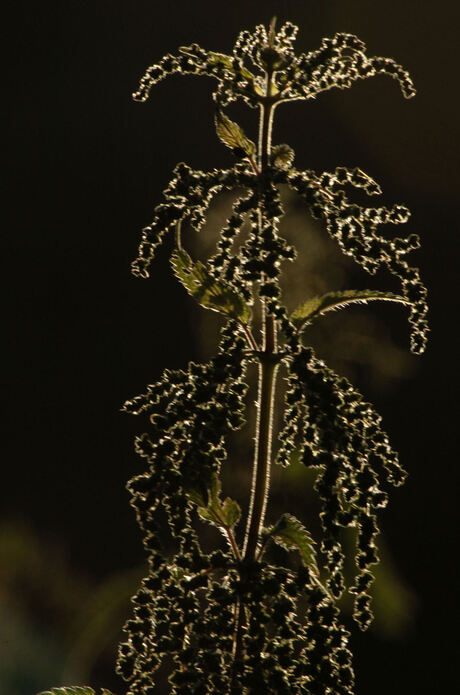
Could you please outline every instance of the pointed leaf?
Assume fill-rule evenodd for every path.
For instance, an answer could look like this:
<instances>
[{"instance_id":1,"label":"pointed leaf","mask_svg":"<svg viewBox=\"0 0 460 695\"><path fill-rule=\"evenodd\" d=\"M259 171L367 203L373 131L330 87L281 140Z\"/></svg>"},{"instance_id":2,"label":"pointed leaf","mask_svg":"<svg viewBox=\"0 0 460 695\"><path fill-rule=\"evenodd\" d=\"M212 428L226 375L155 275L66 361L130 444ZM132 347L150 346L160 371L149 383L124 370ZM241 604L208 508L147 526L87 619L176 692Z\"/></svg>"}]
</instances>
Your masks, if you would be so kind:
<instances>
[{"instance_id":1,"label":"pointed leaf","mask_svg":"<svg viewBox=\"0 0 460 695\"><path fill-rule=\"evenodd\" d=\"M192 46L181 46L178 51L194 58L202 56L201 60L204 60L204 56L206 56L206 63L211 66L215 65L219 65L236 75L232 57L226 54L210 51L204 51L197 54L197 49ZM241 66L239 73L250 82L253 82L254 78L254 74L249 71L246 67Z\"/></svg>"},{"instance_id":2,"label":"pointed leaf","mask_svg":"<svg viewBox=\"0 0 460 695\"><path fill-rule=\"evenodd\" d=\"M184 489L185 493L189 498L193 502L199 507L206 507L209 500L207 490L201 490L197 487L186 486Z\"/></svg>"},{"instance_id":3,"label":"pointed leaf","mask_svg":"<svg viewBox=\"0 0 460 695\"><path fill-rule=\"evenodd\" d=\"M72 686L68 687L61 687L53 688L49 690L41 692L39 695L95 695L95 691L91 688L86 686Z\"/></svg>"},{"instance_id":4,"label":"pointed leaf","mask_svg":"<svg viewBox=\"0 0 460 695\"><path fill-rule=\"evenodd\" d=\"M59 687L53 688L49 690L41 692L39 695L95 695L94 689L88 686L70 686L68 687ZM108 689L102 688L101 695L113 695Z\"/></svg>"},{"instance_id":5,"label":"pointed leaf","mask_svg":"<svg viewBox=\"0 0 460 695\"><path fill-rule=\"evenodd\" d=\"M231 499L232 498L227 497L224 502L222 506L222 511L223 517L227 526L231 528L239 521L241 514L241 509L239 505L236 501Z\"/></svg>"},{"instance_id":6,"label":"pointed leaf","mask_svg":"<svg viewBox=\"0 0 460 695\"><path fill-rule=\"evenodd\" d=\"M251 315L251 311L244 299L231 288L223 283L216 281L201 262L194 263L188 254L182 249L177 249L170 259L176 275L189 293L204 307L229 316L245 324L249 322Z\"/></svg>"},{"instance_id":7,"label":"pointed leaf","mask_svg":"<svg viewBox=\"0 0 460 695\"><path fill-rule=\"evenodd\" d=\"M271 161L274 166L280 169L287 170L291 168L294 160L294 150L286 144L281 144L272 148L271 157Z\"/></svg>"},{"instance_id":8,"label":"pointed leaf","mask_svg":"<svg viewBox=\"0 0 460 695\"><path fill-rule=\"evenodd\" d=\"M338 292L331 292L321 296L314 297L297 307L291 316L291 320L298 329L310 321L317 316L332 310L336 310L353 303L366 303L373 300L393 301L411 305L411 302L401 296L388 292L369 290L347 290Z\"/></svg>"},{"instance_id":9,"label":"pointed leaf","mask_svg":"<svg viewBox=\"0 0 460 695\"><path fill-rule=\"evenodd\" d=\"M39 693L39 695L95 695L94 689L88 686L71 686L67 687L56 687L46 691ZM102 688L101 691L101 695L114 695L108 689Z\"/></svg>"},{"instance_id":10,"label":"pointed leaf","mask_svg":"<svg viewBox=\"0 0 460 695\"><path fill-rule=\"evenodd\" d=\"M211 479L210 494L210 498L212 503L219 504L219 498L221 491L222 487L221 486L221 482L219 476L214 472Z\"/></svg>"},{"instance_id":11,"label":"pointed leaf","mask_svg":"<svg viewBox=\"0 0 460 695\"><path fill-rule=\"evenodd\" d=\"M241 514L241 510L237 502L227 497L222 505L220 500L221 484L218 474L214 473L212 477L210 489L208 491L209 501L207 506L198 506L198 512L201 518L214 524L221 528L232 528L238 521Z\"/></svg>"},{"instance_id":12,"label":"pointed leaf","mask_svg":"<svg viewBox=\"0 0 460 695\"><path fill-rule=\"evenodd\" d=\"M207 491L208 502L207 505L198 505L198 514L205 520L210 521L218 525L222 525L222 520L220 514L220 507L219 496L221 488L220 480L217 474L213 472L210 485Z\"/></svg>"},{"instance_id":13,"label":"pointed leaf","mask_svg":"<svg viewBox=\"0 0 460 695\"><path fill-rule=\"evenodd\" d=\"M234 73L235 71L233 66L232 59L229 55L217 52L208 51L208 61L212 64L225 66L224 67L228 70Z\"/></svg>"},{"instance_id":14,"label":"pointed leaf","mask_svg":"<svg viewBox=\"0 0 460 695\"><path fill-rule=\"evenodd\" d=\"M269 535L279 543L288 549L295 549L299 550L303 563L309 568L316 577L320 577L316 559L315 543L311 535L298 519L290 514L283 514L278 521L269 531Z\"/></svg>"},{"instance_id":15,"label":"pointed leaf","mask_svg":"<svg viewBox=\"0 0 460 695\"><path fill-rule=\"evenodd\" d=\"M208 60L210 64L222 65L228 70L236 74L235 69L233 65L233 59L228 55L216 52L208 51ZM253 82L255 78L253 73L245 67L241 65L240 74L250 82Z\"/></svg>"},{"instance_id":16,"label":"pointed leaf","mask_svg":"<svg viewBox=\"0 0 460 695\"><path fill-rule=\"evenodd\" d=\"M198 513L200 517L204 520L208 521L219 527L224 527L224 523L215 507L209 506L204 508L200 507L198 509Z\"/></svg>"},{"instance_id":17,"label":"pointed leaf","mask_svg":"<svg viewBox=\"0 0 460 695\"><path fill-rule=\"evenodd\" d=\"M213 472L210 485L207 491L208 499L207 505L199 508L198 511L199 515L203 518L214 523L221 525L222 520L220 514L220 504L219 497L221 489L221 485L220 480L217 474Z\"/></svg>"},{"instance_id":18,"label":"pointed leaf","mask_svg":"<svg viewBox=\"0 0 460 695\"><path fill-rule=\"evenodd\" d=\"M239 125L229 119L223 111L217 110L215 118L216 131L221 142L237 153L243 153L247 156L252 156L255 150L255 143L248 139Z\"/></svg>"}]
</instances>

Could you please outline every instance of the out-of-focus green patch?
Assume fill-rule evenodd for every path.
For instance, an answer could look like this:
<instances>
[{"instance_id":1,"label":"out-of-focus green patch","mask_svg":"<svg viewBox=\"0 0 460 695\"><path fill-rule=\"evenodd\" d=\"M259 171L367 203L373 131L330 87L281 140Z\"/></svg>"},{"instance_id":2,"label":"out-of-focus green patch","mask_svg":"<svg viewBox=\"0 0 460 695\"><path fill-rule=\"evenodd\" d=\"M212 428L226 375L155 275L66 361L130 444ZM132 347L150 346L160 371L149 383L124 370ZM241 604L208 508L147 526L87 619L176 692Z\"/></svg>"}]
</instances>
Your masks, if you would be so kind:
<instances>
[{"instance_id":1,"label":"out-of-focus green patch","mask_svg":"<svg viewBox=\"0 0 460 695\"><path fill-rule=\"evenodd\" d=\"M33 695L53 683L90 682L95 663L101 663L101 658L116 642L129 606L129 598L136 590L144 573L144 567L125 570L109 577L96 586L69 566L65 553L41 537L23 522L7 520L0 524L0 695ZM54 695L60 691L47 690ZM109 658L113 664L113 652Z\"/></svg>"},{"instance_id":2,"label":"out-of-focus green patch","mask_svg":"<svg viewBox=\"0 0 460 695\"><path fill-rule=\"evenodd\" d=\"M74 680L89 680L94 664L107 649L114 643L119 636L121 627L129 609L129 599L136 591L145 572L145 567L137 567L133 569L121 571L110 576L92 591L90 597L81 607L72 626L72 640L65 662L63 680L67 682Z\"/></svg>"}]
</instances>

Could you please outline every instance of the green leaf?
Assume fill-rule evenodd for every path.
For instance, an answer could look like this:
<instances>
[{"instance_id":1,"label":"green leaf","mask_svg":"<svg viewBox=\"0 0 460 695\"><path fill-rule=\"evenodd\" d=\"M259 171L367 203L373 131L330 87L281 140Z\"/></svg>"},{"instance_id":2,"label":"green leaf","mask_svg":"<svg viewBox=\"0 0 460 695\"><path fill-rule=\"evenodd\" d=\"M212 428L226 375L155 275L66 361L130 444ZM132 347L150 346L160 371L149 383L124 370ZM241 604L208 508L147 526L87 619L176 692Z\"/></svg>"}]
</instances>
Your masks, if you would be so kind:
<instances>
[{"instance_id":1,"label":"green leaf","mask_svg":"<svg viewBox=\"0 0 460 695\"><path fill-rule=\"evenodd\" d=\"M217 52L209 51L207 55L208 60L210 64L221 65L230 71L234 73L235 72L233 66L232 59L229 55Z\"/></svg>"},{"instance_id":2,"label":"green leaf","mask_svg":"<svg viewBox=\"0 0 460 695\"><path fill-rule=\"evenodd\" d=\"M207 501L206 497L208 497L207 491L201 490L197 487L185 486L184 490L189 499L193 502L199 507L207 507Z\"/></svg>"},{"instance_id":3,"label":"green leaf","mask_svg":"<svg viewBox=\"0 0 460 695\"><path fill-rule=\"evenodd\" d=\"M215 119L216 131L221 142L231 149L237 152L237 153L242 151L248 157L252 156L255 150L255 143L248 139L239 125L231 120L219 109L216 113Z\"/></svg>"},{"instance_id":4,"label":"green leaf","mask_svg":"<svg viewBox=\"0 0 460 695\"><path fill-rule=\"evenodd\" d=\"M82 687L78 686L73 686L69 687L63 687L53 688L50 690L41 692L39 695L95 695L95 691L91 688L86 686Z\"/></svg>"},{"instance_id":5,"label":"green leaf","mask_svg":"<svg viewBox=\"0 0 460 695\"><path fill-rule=\"evenodd\" d=\"M303 563L308 567L316 578L320 577L316 558L315 543L311 535L298 519L290 514L283 514L275 525L268 531L268 535L270 536L280 544L288 549L295 549L299 550Z\"/></svg>"},{"instance_id":6,"label":"green leaf","mask_svg":"<svg viewBox=\"0 0 460 695\"><path fill-rule=\"evenodd\" d=\"M222 506L222 511L226 526L231 528L238 522L241 515L241 509L239 505L236 501L231 499L232 498L227 497L224 502Z\"/></svg>"},{"instance_id":7,"label":"green leaf","mask_svg":"<svg viewBox=\"0 0 460 695\"><path fill-rule=\"evenodd\" d=\"M215 525L219 527L226 528L222 518L219 516L219 512L215 507L209 506L205 508L199 507L198 510L199 516L204 520L208 521Z\"/></svg>"},{"instance_id":8,"label":"green leaf","mask_svg":"<svg viewBox=\"0 0 460 695\"><path fill-rule=\"evenodd\" d=\"M234 74L237 74L233 66L233 59L226 54L216 52L208 51L208 60L210 64L222 65L228 70ZM253 82L255 78L253 73L243 66L241 67L241 73L248 81Z\"/></svg>"},{"instance_id":9,"label":"green leaf","mask_svg":"<svg viewBox=\"0 0 460 695\"><path fill-rule=\"evenodd\" d=\"M39 695L95 695L95 690L88 686L71 686L69 687L61 687L53 688L49 690L41 692ZM104 688L101 691L101 695L114 695L108 690Z\"/></svg>"},{"instance_id":10,"label":"green leaf","mask_svg":"<svg viewBox=\"0 0 460 695\"><path fill-rule=\"evenodd\" d=\"M280 169L287 170L291 168L294 160L294 150L286 144L281 144L272 148L271 157L271 161L274 166Z\"/></svg>"},{"instance_id":11,"label":"green leaf","mask_svg":"<svg viewBox=\"0 0 460 695\"><path fill-rule=\"evenodd\" d=\"M399 302L405 304L411 304L411 302L401 296L392 293L370 290L347 290L338 292L331 292L321 296L317 296L308 300L295 309L290 318L293 323L298 329L316 317L329 311L341 308L353 303L366 303L373 300L378 300Z\"/></svg>"},{"instance_id":12,"label":"green leaf","mask_svg":"<svg viewBox=\"0 0 460 695\"><path fill-rule=\"evenodd\" d=\"M208 496L209 500L207 506L201 506L198 501L199 496L188 493L191 499L197 503L198 507L198 512L201 518L212 523L220 528L226 529L231 528L238 522L241 515L241 510L237 502L227 497L223 503L220 501L221 483L218 476L215 472L212 476L210 489L208 491Z\"/></svg>"},{"instance_id":13,"label":"green leaf","mask_svg":"<svg viewBox=\"0 0 460 695\"><path fill-rule=\"evenodd\" d=\"M244 299L231 288L223 283L216 281L201 262L194 263L188 254L182 249L177 249L171 257L171 261L175 274L189 293L204 307L229 316L245 324L249 323L251 316L251 311Z\"/></svg>"},{"instance_id":14,"label":"green leaf","mask_svg":"<svg viewBox=\"0 0 460 695\"><path fill-rule=\"evenodd\" d=\"M210 51L206 51L206 62L210 65L220 65L234 74L236 74L233 64L233 60L231 56L222 53ZM250 82L253 82L255 78L253 73L243 66L241 68L240 74ZM179 47L179 51L184 54L194 57L196 57L196 51L193 47L182 46L184 47Z\"/></svg>"}]
</instances>

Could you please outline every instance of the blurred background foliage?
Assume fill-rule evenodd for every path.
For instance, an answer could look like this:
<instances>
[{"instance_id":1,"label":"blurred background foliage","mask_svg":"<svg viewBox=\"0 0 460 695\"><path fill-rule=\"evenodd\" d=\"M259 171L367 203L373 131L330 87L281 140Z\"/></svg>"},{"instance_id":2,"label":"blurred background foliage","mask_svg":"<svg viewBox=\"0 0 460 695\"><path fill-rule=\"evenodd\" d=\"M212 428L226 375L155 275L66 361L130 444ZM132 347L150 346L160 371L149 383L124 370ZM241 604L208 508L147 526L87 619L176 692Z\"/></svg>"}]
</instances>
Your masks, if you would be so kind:
<instances>
[{"instance_id":1,"label":"blurred background foliage","mask_svg":"<svg viewBox=\"0 0 460 695\"><path fill-rule=\"evenodd\" d=\"M174 166L180 159L203 170L230 164L231 156L214 136L210 81L176 78L157 86L148 105L134 104L129 98L146 66L178 46L195 41L212 50L230 51L239 30L277 17L299 24L298 50L316 49L322 37L341 30L359 34L372 54L394 57L411 71L420 93L406 103L391 80L376 77L343 92L329 92L313 103L288 105L278 111L274 139L296 148L296 167L331 171L336 165L359 166L383 185L383 203L404 202L414 211L406 231L420 233L423 249L413 256L430 290L432 343L422 359L410 356L404 308L374 304L328 315L309 329L311 343L332 368L350 378L383 415L385 426L410 475L404 488L393 493L388 510L383 512L382 561L375 587L376 623L369 634L353 636L359 694L451 692L456 679L451 614L457 591L452 570L457 524L456 461L458 440L456 371L457 331L451 317L458 272L458 189L457 2L442 0L434 6L413 0L351 3L281 1L217 3L181 0L169 4L140 0L68 0L64 3L20 3L10 32L12 65L4 154L8 181L4 247L6 291L3 295L3 477L0 528L0 695L31 695L53 685L86 683L122 694L125 687L113 673L116 648L131 596L144 572L142 546L124 484L142 465L133 452L132 439L145 425L118 412L122 403L157 378L165 367L179 368L189 360L207 359L214 349L220 317L195 307L169 272L170 243L159 254L151 280L142 283L128 274L142 227L149 221ZM301 201L285 191L285 235L299 247L299 261L286 268L285 289L289 308L316 293L348 287L394 289L391 277L370 278L348 262L306 213ZM306 520L315 534L315 503L308 472L295 460L289 469L274 471L269 521L288 509ZM225 493L249 502L249 453L253 408L246 428L232 439L230 459L223 472ZM199 258L212 250L216 229L232 198L223 195L214 204L202 236L184 235L184 244ZM229 112L253 139L256 135L256 113L232 105ZM201 524L207 545L223 542L209 526Z\"/></svg>"}]
</instances>

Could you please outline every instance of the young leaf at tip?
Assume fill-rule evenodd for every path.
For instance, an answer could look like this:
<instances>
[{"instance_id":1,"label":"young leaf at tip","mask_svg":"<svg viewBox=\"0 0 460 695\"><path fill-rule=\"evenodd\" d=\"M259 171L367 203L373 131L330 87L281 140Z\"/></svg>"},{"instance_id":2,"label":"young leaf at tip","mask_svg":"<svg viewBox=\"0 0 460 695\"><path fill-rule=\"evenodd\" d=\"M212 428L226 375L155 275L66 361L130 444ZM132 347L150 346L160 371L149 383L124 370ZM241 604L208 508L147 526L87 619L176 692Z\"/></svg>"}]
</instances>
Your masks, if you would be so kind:
<instances>
[{"instance_id":1,"label":"young leaf at tip","mask_svg":"<svg viewBox=\"0 0 460 695\"><path fill-rule=\"evenodd\" d=\"M366 303L373 300L392 301L410 305L410 301L402 296L383 291L365 290L348 290L344 291L327 293L321 296L315 296L298 306L292 314L290 319L296 328L300 330L308 323L318 316L330 311L336 310L347 306L353 303Z\"/></svg>"},{"instance_id":2,"label":"young leaf at tip","mask_svg":"<svg viewBox=\"0 0 460 695\"><path fill-rule=\"evenodd\" d=\"M208 491L208 505L200 504L201 500L199 496L194 492L188 493L190 497L198 506L198 512L201 518L223 529L232 529L239 520L241 514L241 510L238 502L227 497L222 504L220 499L221 487L221 483L218 475L214 473L212 477L210 489Z\"/></svg>"},{"instance_id":3,"label":"young leaf at tip","mask_svg":"<svg viewBox=\"0 0 460 695\"><path fill-rule=\"evenodd\" d=\"M272 165L280 169L284 170L288 170L292 167L294 159L295 154L293 149L286 144L280 144L272 148L271 157L271 161Z\"/></svg>"},{"instance_id":4,"label":"young leaf at tip","mask_svg":"<svg viewBox=\"0 0 460 695\"><path fill-rule=\"evenodd\" d=\"M215 66L220 66L235 76L236 72L232 61L232 57L223 53L211 51L206 51L203 49L199 49L201 54L206 56L206 62L211 68ZM197 46L192 45L190 46L182 46L178 49L180 53L195 58L197 54ZM255 78L254 74L244 66L240 66L240 74L250 82L252 83Z\"/></svg>"},{"instance_id":5,"label":"young leaf at tip","mask_svg":"<svg viewBox=\"0 0 460 695\"><path fill-rule=\"evenodd\" d=\"M255 151L255 143L246 137L241 127L236 123L230 120L222 110L217 109L215 119L216 131L221 142L231 149L236 156L243 156L252 157Z\"/></svg>"},{"instance_id":6,"label":"young leaf at tip","mask_svg":"<svg viewBox=\"0 0 460 695\"><path fill-rule=\"evenodd\" d=\"M194 263L188 253L181 249L176 249L171 258L171 263L175 274L188 292L192 296L204 307L226 315L247 326L251 318L251 310L242 296L223 283L216 281L201 262Z\"/></svg>"},{"instance_id":7,"label":"young leaf at tip","mask_svg":"<svg viewBox=\"0 0 460 695\"><path fill-rule=\"evenodd\" d=\"M208 62L212 65L222 65L225 69L234 74L236 74L234 67L233 68L232 58L228 55L221 53L210 51L208 53ZM246 78L249 82L253 83L255 79L254 74L245 67L243 65L241 68L241 75Z\"/></svg>"}]
</instances>

